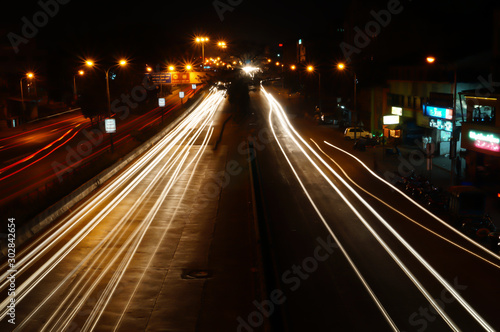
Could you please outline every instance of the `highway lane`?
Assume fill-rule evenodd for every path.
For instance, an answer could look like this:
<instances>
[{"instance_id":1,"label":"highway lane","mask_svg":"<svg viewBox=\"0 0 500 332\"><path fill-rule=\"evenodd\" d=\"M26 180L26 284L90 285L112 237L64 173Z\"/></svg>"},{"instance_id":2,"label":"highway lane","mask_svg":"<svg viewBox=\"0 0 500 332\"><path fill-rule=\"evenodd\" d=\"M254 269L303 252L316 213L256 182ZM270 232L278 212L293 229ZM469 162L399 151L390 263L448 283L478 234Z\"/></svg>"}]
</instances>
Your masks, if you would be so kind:
<instances>
[{"instance_id":1,"label":"highway lane","mask_svg":"<svg viewBox=\"0 0 500 332\"><path fill-rule=\"evenodd\" d=\"M166 305L161 295L180 285L178 275L183 269L196 265L187 253L199 246L199 252L207 252L209 240L197 233L190 236L191 242L181 241L181 235L190 231L191 223L198 223L212 229L216 205L209 203L217 200L218 195L200 194L200 187L223 166L223 160L207 150L208 144L213 144L213 125L218 107L223 100L225 92L212 91L207 98L158 143L118 175L41 237L16 254L16 326L8 324L7 307L9 299L6 295L9 284L6 280L8 265L2 265L0 329L11 330L13 326L18 330L89 330L98 329L127 331L153 329L175 323L180 319L175 309L179 304L175 301ZM191 296L198 296L204 284L194 279L195 284Z\"/></svg>"},{"instance_id":2,"label":"highway lane","mask_svg":"<svg viewBox=\"0 0 500 332\"><path fill-rule=\"evenodd\" d=\"M497 256L480 247L402 197L378 180L350 156L323 142L332 138L319 134L316 126L307 125L299 117L295 121L303 131L296 132L278 103L264 92L267 98L260 105L277 141L261 154L266 201L274 234L273 240L281 250L278 254L278 276L290 299L285 305L289 329L298 331L314 324L321 329L341 327L346 330L374 329L377 325L383 330L423 330L429 326L434 330L492 330L500 325L495 309L498 295L499 260ZM329 235L337 239L340 248L333 255L331 264L338 264L337 259L350 260L348 269L356 272L346 279L346 265L340 271L321 266L331 262L317 262L317 269L327 269L329 276L312 273L300 286L290 291L290 280L287 269L312 255L317 237L325 238ZM373 195L369 195L349 181L346 174ZM352 304L352 298L363 299L358 303ZM313 272L315 265L303 267ZM284 214L284 206L292 211ZM286 185L292 194L286 194ZM363 316L372 318L363 322ZM344 175L341 168L348 170ZM318 145L308 139L313 138Z\"/></svg>"},{"instance_id":3,"label":"highway lane","mask_svg":"<svg viewBox=\"0 0 500 332\"><path fill-rule=\"evenodd\" d=\"M33 147L20 145L15 151L19 149L32 151L24 158L5 166L0 176L0 203L6 204L16 198L34 191L48 183L51 187L56 182L62 182L67 174L71 175L72 170L108 151L110 142L107 134L103 134L101 129L91 129L89 120L80 115L72 116L86 122L76 125L55 120L54 124L42 126L39 130L33 130L15 137L14 139L31 140L35 137L47 135L47 131L52 132L64 131L63 135L57 138L52 142L37 150ZM152 125L156 125L161 122L162 108L155 107L141 115L130 115L121 119L122 114L118 114L118 130L114 137L114 146L118 149L122 146L133 144L134 137L130 135L132 130L141 130ZM170 96L166 101L164 113L164 118L168 117L169 112L179 107L180 101L174 96ZM63 125L61 129L58 124ZM66 130L68 125L70 129Z\"/></svg>"}]
</instances>

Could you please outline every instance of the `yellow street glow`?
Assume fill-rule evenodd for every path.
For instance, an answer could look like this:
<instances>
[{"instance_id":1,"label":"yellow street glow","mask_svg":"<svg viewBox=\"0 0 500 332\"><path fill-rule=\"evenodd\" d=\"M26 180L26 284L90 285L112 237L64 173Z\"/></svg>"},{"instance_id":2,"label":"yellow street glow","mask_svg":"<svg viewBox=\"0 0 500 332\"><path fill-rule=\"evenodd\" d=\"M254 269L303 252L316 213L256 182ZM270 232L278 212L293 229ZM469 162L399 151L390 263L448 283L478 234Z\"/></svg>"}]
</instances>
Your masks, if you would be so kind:
<instances>
[{"instance_id":1,"label":"yellow street glow","mask_svg":"<svg viewBox=\"0 0 500 332\"><path fill-rule=\"evenodd\" d=\"M186 70L191 70L192 69L192 65L188 65L190 64L186 65L185 69L186 67Z\"/></svg>"},{"instance_id":2,"label":"yellow street glow","mask_svg":"<svg viewBox=\"0 0 500 332\"><path fill-rule=\"evenodd\" d=\"M29 78L33 78L34 76L35 75L31 72L29 72L25 75Z\"/></svg>"},{"instance_id":3,"label":"yellow street glow","mask_svg":"<svg viewBox=\"0 0 500 332\"><path fill-rule=\"evenodd\" d=\"M426 58L426 61L429 63L433 63L435 62L435 58L431 56L430 56Z\"/></svg>"},{"instance_id":4,"label":"yellow street glow","mask_svg":"<svg viewBox=\"0 0 500 332\"><path fill-rule=\"evenodd\" d=\"M175 69L175 67L171 65L169 66L168 67L169 72L170 71L174 71Z\"/></svg>"},{"instance_id":5,"label":"yellow street glow","mask_svg":"<svg viewBox=\"0 0 500 332\"><path fill-rule=\"evenodd\" d=\"M338 69L341 70L345 69L345 64L343 63L339 63L337 66Z\"/></svg>"},{"instance_id":6,"label":"yellow street glow","mask_svg":"<svg viewBox=\"0 0 500 332\"><path fill-rule=\"evenodd\" d=\"M80 74L78 75L84 75L84 71L82 70L81 69L78 73Z\"/></svg>"},{"instance_id":7,"label":"yellow street glow","mask_svg":"<svg viewBox=\"0 0 500 332\"><path fill-rule=\"evenodd\" d=\"M307 67L307 71L311 72L314 71L314 67L310 65L308 66Z\"/></svg>"},{"instance_id":8,"label":"yellow street glow","mask_svg":"<svg viewBox=\"0 0 500 332\"><path fill-rule=\"evenodd\" d=\"M87 60L86 63L87 66L93 66L94 64L94 62L89 60Z\"/></svg>"},{"instance_id":9,"label":"yellow street glow","mask_svg":"<svg viewBox=\"0 0 500 332\"><path fill-rule=\"evenodd\" d=\"M127 61L123 59L119 61L119 64L122 65L122 66L127 64Z\"/></svg>"}]
</instances>

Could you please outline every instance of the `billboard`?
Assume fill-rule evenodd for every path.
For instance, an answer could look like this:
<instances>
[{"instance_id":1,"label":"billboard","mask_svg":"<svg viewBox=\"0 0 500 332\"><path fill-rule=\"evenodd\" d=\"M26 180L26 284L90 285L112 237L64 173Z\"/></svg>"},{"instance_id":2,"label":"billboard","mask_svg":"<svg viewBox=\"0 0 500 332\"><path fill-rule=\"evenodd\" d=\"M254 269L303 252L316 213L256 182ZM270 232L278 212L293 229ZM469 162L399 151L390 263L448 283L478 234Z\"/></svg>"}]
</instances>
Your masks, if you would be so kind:
<instances>
[{"instance_id":1,"label":"billboard","mask_svg":"<svg viewBox=\"0 0 500 332\"><path fill-rule=\"evenodd\" d=\"M157 73L151 73L150 76L152 83L159 84L200 84L207 79L207 72L159 72Z\"/></svg>"},{"instance_id":2,"label":"billboard","mask_svg":"<svg viewBox=\"0 0 500 332\"><path fill-rule=\"evenodd\" d=\"M449 108L445 108L432 106L426 106L424 109L424 115L433 118L443 119L448 120L452 120L453 116L453 109Z\"/></svg>"}]
</instances>

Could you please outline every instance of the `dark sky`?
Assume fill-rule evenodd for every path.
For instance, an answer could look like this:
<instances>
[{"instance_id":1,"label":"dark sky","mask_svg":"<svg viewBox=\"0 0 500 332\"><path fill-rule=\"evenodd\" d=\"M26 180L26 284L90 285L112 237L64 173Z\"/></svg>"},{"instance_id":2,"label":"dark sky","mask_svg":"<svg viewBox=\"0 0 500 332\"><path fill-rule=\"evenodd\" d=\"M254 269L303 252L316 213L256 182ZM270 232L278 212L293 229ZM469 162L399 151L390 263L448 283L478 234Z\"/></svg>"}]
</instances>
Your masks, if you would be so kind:
<instances>
[{"instance_id":1,"label":"dark sky","mask_svg":"<svg viewBox=\"0 0 500 332\"><path fill-rule=\"evenodd\" d=\"M343 16L345 1L313 1L303 2L297 5L290 1L236 0L231 1L237 6L229 5L228 0L180 1L159 1L151 0L130 2L111 0L70 0L67 4L59 5L58 13L49 20L48 24L40 29L40 33L37 37L56 41L71 37L79 37L103 39L106 34L113 36L121 31L130 33L131 28L135 30L133 37L146 39L163 38L178 38L187 40L196 33L206 33L212 36L219 36L229 40L246 39L267 42L274 42L281 39L306 35L314 29L323 28L331 22ZM21 17L27 17L31 22L33 17L41 8L36 1L19 1L12 5L11 11L2 11L2 23L9 22L14 30L20 32L22 25ZM218 12L215 7L214 3L222 4Z\"/></svg>"}]
</instances>

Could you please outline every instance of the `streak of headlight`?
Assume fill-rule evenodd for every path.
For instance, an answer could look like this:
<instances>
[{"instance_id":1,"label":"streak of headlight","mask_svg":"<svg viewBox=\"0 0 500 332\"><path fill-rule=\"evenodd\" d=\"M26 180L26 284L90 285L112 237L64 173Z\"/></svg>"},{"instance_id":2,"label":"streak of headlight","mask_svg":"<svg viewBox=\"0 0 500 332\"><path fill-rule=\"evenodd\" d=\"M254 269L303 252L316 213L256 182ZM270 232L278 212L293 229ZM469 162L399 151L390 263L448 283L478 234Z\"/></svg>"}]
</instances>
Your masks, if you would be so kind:
<instances>
[{"instance_id":1,"label":"streak of headlight","mask_svg":"<svg viewBox=\"0 0 500 332\"><path fill-rule=\"evenodd\" d=\"M179 132L186 132L186 127L191 127L193 124L186 126L186 123L195 122L204 117L203 113L206 108L219 103L223 98L223 94L219 93L214 93L212 90L208 97L197 107L197 111L193 112L189 115L156 145L149 150L141 159L136 162L128 169L115 181L108 186L79 211L66 219L62 226L53 234L46 239L35 249L27 252L26 256L22 257L18 263L19 268L18 273L45 252L50 249L51 245L62 239L62 237L84 218L86 214L90 211L102 201L112 195L122 183L132 178L132 182L109 203L106 210L103 210L79 231L78 234L69 241L49 260L45 262L42 267L17 289L19 292L26 288L25 295L64 258L123 198L127 194L128 194L164 156L158 156L151 162L155 154L167 144L167 147L172 148L179 140ZM134 173L144 165L147 165L145 170L138 175ZM0 319L4 319L7 311L3 311ZM18 302L22 298L17 298ZM5 287L5 281L2 287ZM48 269L49 265L53 266Z\"/></svg>"},{"instance_id":2,"label":"streak of headlight","mask_svg":"<svg viewBox=\"0 0 500 332\"><path fill-rule=\"evenodd\" d=\"M336 236L319 210L300 178L279 141L273 126L272 117L274 108L269 97L268 98L271 108L269 115L269 123L275 139L297 180L308 199L311 204L324 225L344 255L361 282L373 300L388 323L394 331L400 331L378 298L360 272L339 240ZM293 141L295 139L291 137ZM266 93L264 89L262 90Z\"/></svg>"},{"instance_id":3,"label":"streak of headlight","mask_svg":"<svg viewBox=\"0 0 500 332\"><path fill-rule=\"evenodd\" d=\"M164 230L162 235L154 251L151 255L146 267L144 268L140 278L137 282L135 287L129 298L126 305L123 309L119 319L114 328L113 331L115 331L120 327L122 320L130 305L132 300L135 295L155 256L160 247L160 245L165 237L176 215L180 205L190 184L195 173L193 171L190 175L186 185L183 192L182 196L167 226ZM213 128L211 128L208 136L207 134L207 138L202 145L203 148L198 151L201 151L200 156L205 150L207 146L206 142L209 141L213 133ZM194 168L195 171L201 158L197 158L195 155L196 162ZM113 290L114 293L116 287Z\"/></svg>"},{"instance_id":4,"label":"streak of headlight","mask_svg":"<svg viewBox=\"0 0 500 332\"><path fill-rule=\"evenodd\" d=\"M358 162L366 169L376 178L397 192L406 199L414 205L435 219L443 225L462 237L469 242L495 258L500 259L500 256L489 250L478 243L472 240L460 232L440 218L427 209L424 208L412 199L406 195L398 188L389 182L382 178L374 172L357 157L342 149L324 140L324 143L336 149L341 151L354 159ZM500 266L488 261L491 264L495 265L496 267L500 267Z\"/></svg>"},{"instance_id":5,"label":"streak of headlight","mask_svg":"<svg viewBox=\"0 0 500 332\"><path fill-rule=\"evenodd\" d=\"M346 197L342 193L338 187L336 187L326 175L299 144L292 133L292 130L299 139L303 141L304 145L308 146L288 122L280 105L269 93L267 98L271 98L275 106L279 111L277 115L284 129L297 146L311 163L344 201L379 243L408 277L421 293L435 309L451 328L456 331L460 331L458 328L448 315L444 312L433 298L406 266L389 247L361 215ZM376 212L371 209L372 213Z\"/></svg>"},{"instance_id":6,"label":"streak of headlight","mask_svg":"<svg viewBox=\"0 0 500 332\"><path fill-rule=\"evenodd\" d=\"M339 189L334 185L326 175L305 152L292 135L290 129L310 151L320 160L322 164L344 184L358 199L407 249L457 300L482 327L489 331L495 331L460 295L423 257L392 228L354 189L317 154L295 130L286 117L283 110L279 104L271 95L264 91L273 101L276 106L280 111L278 117L291 137L299 148L325 179L337 192L357 215L366 227L398 264L426 298L452 329L460 330L458 328L420 283L385 243L367 222L365 219L358 215L354 208L341 193Z\"/></svg>"},{"instance_id":7,"label":"streak of headlight","mask_svg":"<svg viewBox=\"0 0 500 332\"><path fill-rule=\"evenodd\" d=\"M199 112L201 115L204 108L200 107ZM174 144L177 142L175 141L176 142L172 142L168 145L171 147L173 143ZM105 215L97 221L101 222L100 221L105 217ZM66 251L66 253L70 251L74 246L73 247ZM88 234L88 232L81 237L82 238ZM44 276L50 271L48 271L42 276ZM20 300L20 298L17 298L18 303ZM145 171L144 174L149 172L150 171ZM180 125L180 127L185 128L184 126ZM161 159L164 157L162 156L160 159ZM58 263L60 260L57 261L57 262ZM114 207L115 206L111 207L114 208ZM39 281L41 279L40 277ZM220 102L220 97L219 100ZM184 128L183 130L185 131ZM95 218L94 219L95 221ZM34 288L34 285L33 286Z\"/></svg>"},{"instance_id":8,"label":"streak of headlight","mask_svg":"<svg viewBox=\"0 0 500 332\"><path fill-rule=\"evenodd\" d=\"M321 148L311 137L311 141L316 145L317 149L321 152L334 163L341 171L348 180L361 190L390 209L404 217L415 224L436 236L443 240L472 255L497 268L500 268L500 265L495 264L494 262L490 261L485 258L466 248L450 240L436 232L423 225L418 222L392 206L368 191L362 187L349 177L342 167L331 157L325 152ZM326 144L330 145L329 143L325 141ZM405 197L408 197L402 193Z\"/></svg>"}]
</instances>

